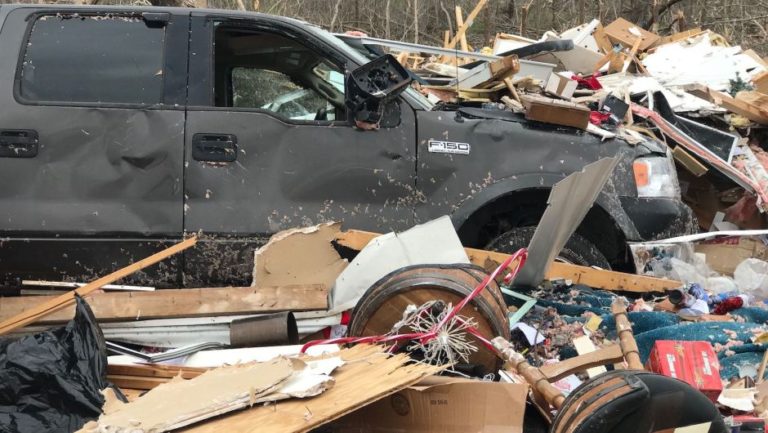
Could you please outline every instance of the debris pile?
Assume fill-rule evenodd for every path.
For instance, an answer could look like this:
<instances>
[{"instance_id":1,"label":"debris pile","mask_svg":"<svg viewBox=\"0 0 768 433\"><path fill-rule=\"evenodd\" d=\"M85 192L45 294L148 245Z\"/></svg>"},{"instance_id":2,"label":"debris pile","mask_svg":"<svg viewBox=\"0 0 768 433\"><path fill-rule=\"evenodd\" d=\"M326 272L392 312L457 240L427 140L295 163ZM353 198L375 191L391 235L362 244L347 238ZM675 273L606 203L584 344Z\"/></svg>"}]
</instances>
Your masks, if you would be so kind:
<instances>
[{"instance_id":1,"label":"debris pile","mask_svg":"<svg viewBox=\"0 0 768 433\"><path fill-rule=\"evenodd\" d=\"M730 44L724 37L709 30L697 28L661 37L621 18L605 25L597 19L559 34L549 31L536 40L509 34L498 34L493 45L477 52L457 51L452 41L442 48L399 43L359 36L339 35L351 44L390 51L417 76L417 88L434 103L457 110L463 115L472 117L471 107L513 113L530 120L565 127L577 128L606 139L621 139L633 145L646 145L649 140L666 144L679 166L679 186L687 203L693 208L703 229L708 230L724 220L745 229L766 227L764 212L768 207L768 161L765 157L765 127L768 123L768 63L753 50ZM675 188L677 180L665 185L652 183L648 188ZM643 170L636 170L635 175L643 187Z\"/></svg>"},{"instance_id":2,"label":"debris pile","mask_svg":"<svg viewBox=\"0 0 768 433\"><path fill-rule=\"evenodd\" d=\"M604 26L597 20L559 34L548 32L536 41L506 34L498 35L491 54L467 52L464 36L477 8L443 48L398 44L400 63L420 76L419 90L436 103L451 105L463 116L472 116L472 106L640 145L663 142L688 174L679 185L649 184L648 167L634 167L638 188L684 188L688 197L709 190L710 198L699 196L701 223L719 231L631 245L636 274L554 261L607 185L618 158L602 158L555 184L528 247L511 254L464 247L448 215L402 231L383 234L347 229L333 222L281 231L254 253L252 286L155 290L118 285L121 291L104 293L104 287L197 245L195 236L61 295L0 298L0 367L0 425L23 431L131 432L305 432L414 431L685 432L764 431L768 412L768 389L764 379L768 355L768 266L767 231L742 229L762 226L763 211L768 209L768 175L761 126L768 124L768 64L753 52L730 46L722 36L699 29L662 37L621 19ZM389 43L355 35L363 45Z\"/></svg>"}]
</instances>

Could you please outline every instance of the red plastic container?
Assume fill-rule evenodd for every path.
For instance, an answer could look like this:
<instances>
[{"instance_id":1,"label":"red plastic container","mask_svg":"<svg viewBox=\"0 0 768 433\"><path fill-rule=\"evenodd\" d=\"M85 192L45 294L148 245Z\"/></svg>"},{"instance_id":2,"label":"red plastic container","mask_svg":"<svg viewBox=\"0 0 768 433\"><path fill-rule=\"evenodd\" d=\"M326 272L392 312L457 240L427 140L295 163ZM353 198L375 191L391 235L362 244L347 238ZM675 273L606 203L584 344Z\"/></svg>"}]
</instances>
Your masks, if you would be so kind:
<instances>
[{"instance_id":1,"label":"red plastic container","mask_svg":"<svg viewBox=\"0 0 768 433\"><path fill-rule=\"evenodd\" d=\"M656 373L683 380L706 395L711 401L716 402L723 388L719 371L720 364L711 344L705 341L680 341L660 340L655 342L646 365L648 370Z\"/></svg>"}]
</instances>

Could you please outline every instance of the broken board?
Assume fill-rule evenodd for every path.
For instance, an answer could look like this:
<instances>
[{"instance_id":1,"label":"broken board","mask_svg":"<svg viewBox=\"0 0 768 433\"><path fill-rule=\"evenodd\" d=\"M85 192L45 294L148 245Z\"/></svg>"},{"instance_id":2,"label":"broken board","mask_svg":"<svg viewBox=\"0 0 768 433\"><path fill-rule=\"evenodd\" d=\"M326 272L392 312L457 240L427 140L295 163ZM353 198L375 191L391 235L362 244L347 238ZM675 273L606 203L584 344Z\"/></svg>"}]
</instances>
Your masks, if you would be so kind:
<instances>
[{"instance_id":1,"label":"broken board","mask_svg":"<svg viewBox=\"0 0 768 433\"><path fill-rule=\"evenodd\" d=\"M267 406L258 406L183 430L190 433L217 433L221 432L264 433L306 432L332 421L365 405L395 393L419 381L425 377L438 373L443 368L424 364L409 364L410 358L403 354L391 356L384 354L382 347L359 345L335 354L345 360L345 365L337 370L333 376L336 382L334 386L317 397L305 400L287 400L275 405Z\"/></svg>"},{"instance_id":2,"label":"broken board","mask_svg":"<svg viewBox=\"0 0 768 433\"><path fill-rule=\"evenodd\" d=\"M98 321L110 321L228 315L250 314L287 311L325 310L328 305L328 287L318 284L307 284L278 287L237 287L157 290L153 292L114 292L93 294L85 297ZM42 303L55 299L55 296L27 296L23 297L0 297L0 321L31 310ZM40 318L37 323L62 323L71 320L74 315L74 305Z\"/></svg>"},{"instance_id":3,"label":"broken board","mask_svg":"<svg viewBox=\"0 0 768 433\"><path fill-rule=\"evenodd\" d=\"M663 292L669 289L677 288L683 285L680 281L638 275L600 269L558 262L553 262L545 275L545 279L565 279L570 280L575 284L583 284L595 288L617 291L624 291L640 293L655 292ZM488 270L494 268L506 260L510 255L492 251L469 248L464 248L471 262ZM376 233L354 230L348 230L339 234L336 240L340 245L357 250L361 250L374 238L381 235Z\"/></svg>"}]
</instances>

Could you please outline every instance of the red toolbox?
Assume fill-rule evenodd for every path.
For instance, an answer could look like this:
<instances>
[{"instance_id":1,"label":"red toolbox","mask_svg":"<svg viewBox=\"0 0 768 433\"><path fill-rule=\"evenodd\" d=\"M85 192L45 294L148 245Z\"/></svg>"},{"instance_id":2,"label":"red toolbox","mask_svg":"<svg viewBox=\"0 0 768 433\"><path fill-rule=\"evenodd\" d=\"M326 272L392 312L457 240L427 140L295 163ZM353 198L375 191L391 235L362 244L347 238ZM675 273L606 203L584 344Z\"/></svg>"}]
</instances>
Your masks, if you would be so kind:
<instances>
[{"instance_id":1,"label":"red toolbox","mask_svg":"<svg viewBox=\"0 0 768 433\"><path fill-rule=\"evenodd\" d=\"M720 368L719 362L711 344L705 341L680 341L660 340L655 342L645 367L650 371L678 379L686 382L703 393L715 403L723 388L719 372Z\"/></svg>"}]
</instances>

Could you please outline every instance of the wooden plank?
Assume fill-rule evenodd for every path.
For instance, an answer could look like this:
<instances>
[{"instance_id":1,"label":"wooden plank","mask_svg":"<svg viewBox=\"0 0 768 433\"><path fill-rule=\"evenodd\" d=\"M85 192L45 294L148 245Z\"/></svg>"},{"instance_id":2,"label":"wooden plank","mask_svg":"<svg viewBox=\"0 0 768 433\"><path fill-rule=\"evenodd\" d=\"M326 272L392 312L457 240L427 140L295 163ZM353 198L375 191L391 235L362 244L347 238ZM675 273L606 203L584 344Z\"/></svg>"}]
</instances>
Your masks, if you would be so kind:
<instances>
[{"instance_id":1,"label":"wooden plank","mask_svg":"<svg viewBox=\"0 0 768 433\"><path fill-rule=\"evenodd\" d=\"M702 85L689 85L684 87L687 92L720 106L734 113L745 117L754 122L762 124L768 124L768 116L757 107L749 103L738 100L725 93L716 91Z\"/></svg>"},{"instance_id":2,"label":"wooden plank","mask_svg":"<svg viewBox=\"0 0 768 433\"><path fill-rule=\"evenodd\" d=\"M0 323L0 335L4 334L27 325L75 303L75 295L86 296L96 291L106 284L110 284L122 278L161 261L177 253L195 245L198 237L194 236L112 273L96 280L82 287L44 302L39 302L35 307L9 318Z\"/></svg>"},{"instance_id":3,"label":"wooden plank","mask_svg":"<svg viewBox=\"0 0 768 433\"><path fill-rule=\"evenodd\" d=\"M107 365L107 380L120 388L124 388L140 390L147 390L152 389L161 384L166 383L175 377L180 376L185 379L191 379L198 376L209 369L203 368L197 368L155 364L138 364L134 365Z\"/></svg>"},{"instance_id":4,"label":"wooden plank","mask_svg":"<svg viewBox=\"0 0 768 433\"><path fill-rule=\"evenodd\" d=\"M110 365L107 366L107 375L114 375L147 377L171 379L180 375L185 379L190 379L199 375L208 370L210 368L187 367L173 365L157 364Z\"/></svg>"},{"instance_id":5,"label":"wooden plank","mask_svg":"<svg viewBox=\"0 0 768 433\"><path fill-rule=\"evenodd\" d=\"M699 27L681 32L676 33L668 36L662 37L651 47L656 48L662 45L675 42L692 37L702 34L704 31Z\"/></svg>"},{"instance_id":6,"label":"wooden plank","mask_svg":"<svg viewBox=\"0 0 768 433\"><path fill-rule=\"evenodd\" d=\"M595 288L617 291L624 291L641 293L654 292L663 292L668 289L677 288L683 285L680 281L670 280L593 268L557 262L553 262L546 275L546 279L565 279L572 280L574 284L583 284ZM502 253L470 248L464 248L471 262L486 269L492 268L503 262L509 255ZM339 234L337 241L340 245L357 250L360 250L379 234L370 232L354 230L349 230Z\"/></svg>"},{"instance_id":7,"label":"wooden plank","mask_svg":"<svg viewBox=\"0 0 768 433\"><path fill-rule=\"evenodd\" d=\"M461 7L457 5L455 8L455 14L457 29L462 28L464 25L463 13ZM460 38L460 46L462 51L468 51L468 45L466 35L466 31Z\"/></svg>"},{"instance_id":8,"label":"wooden plank","mask_svg":"<svg viewBox=\"0 0 768 433\"><path fill-rule=\"evenodd\" d=\"M154 292L119 292L101 293L85 297L98 321L114 321L148 319L250 314L286 311L322 310L327 308L328 289L322 285L295 285L278 287L238 287L158 290ZM49 302L57 297L27 296L23 297L0 297L0 321L33 311L42 302ZM40 323L61 323L72 319L74 315L74 305L69 305L63 309L40 319Z\"/></svg>"},{"instance_id":9,"label":"wooden plank","mask_svg":"<svg viewBox=\"0 0 768 433\"><path fill-rule=\"evenodd\" d=\"M610 40L605 33L604 27L600 24L598 24L594 31L593 35L600 50L604 54L609 54L612 50L612 44Z\"/></svg>"},{"instance_id":10,"label":"wooden plank","mask_svg":"<svg viewBox=\"0 0 768 433\"><path fill-rule=\"evenodd\" d=\"M768 71L759 74L752 78L752 83L754 84L756 91L764 94L768 94Z\"/></svg>"},{"instance_id":11,"label":"wooden plank","mask_svg":"<svg viewBox=\"0 0 768 433\"><path fill-rule=\"evenodd\" d=\"M755 91L741 91L736 94L736 100L746 103L754 107L759 110L763 115L768 116L768 95Z\"/></svg>"},{"instance_id":12,"label":"wooden plank","mask_svg":"<svg viewBox=\"0 0 768 433\"><path fill-rule=\"evenodd\" d=\"M623 355L620 346L614 344L583 355L565 360L554 364L544 365L540 369L550 382L554 382L570 375L574 373L583 371L589 368L605 365L611 363L611 364L623 361Z\"/></svg>"},{"instance_id":13,"label":"wooden plank","mask_svg":"<svg viewBox=\"0 0 768 433\"><path fill-rule=\"evenodd\" d=\"M474 20L486 4L488 0L479 0L475 8L471 11L463 25L459 28L458 28L456 33L449 43L447 47L449 49L453 49L457 44L462 37L465 36L467 29L472 25Z\"/></svg>"}]
</instances>

